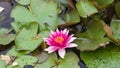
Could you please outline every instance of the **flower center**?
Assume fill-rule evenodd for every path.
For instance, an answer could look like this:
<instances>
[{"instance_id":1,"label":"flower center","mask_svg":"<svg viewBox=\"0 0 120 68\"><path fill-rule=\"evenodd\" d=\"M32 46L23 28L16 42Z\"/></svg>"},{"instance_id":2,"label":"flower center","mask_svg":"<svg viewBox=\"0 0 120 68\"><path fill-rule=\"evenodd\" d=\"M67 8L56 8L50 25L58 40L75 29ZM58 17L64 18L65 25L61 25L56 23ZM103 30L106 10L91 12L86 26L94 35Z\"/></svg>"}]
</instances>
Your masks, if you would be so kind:
<instances>
[{"instance_id":1,"label":"flower center","mask_svg":"<svg viewBox=\"0 0 120 68\"><path fill-rule=\"evenodd\" d=\"M60 43L62 43L64 40L65 39L61 36L59 36L55 38L55 42Z\"/></svg>"}]
</instances>

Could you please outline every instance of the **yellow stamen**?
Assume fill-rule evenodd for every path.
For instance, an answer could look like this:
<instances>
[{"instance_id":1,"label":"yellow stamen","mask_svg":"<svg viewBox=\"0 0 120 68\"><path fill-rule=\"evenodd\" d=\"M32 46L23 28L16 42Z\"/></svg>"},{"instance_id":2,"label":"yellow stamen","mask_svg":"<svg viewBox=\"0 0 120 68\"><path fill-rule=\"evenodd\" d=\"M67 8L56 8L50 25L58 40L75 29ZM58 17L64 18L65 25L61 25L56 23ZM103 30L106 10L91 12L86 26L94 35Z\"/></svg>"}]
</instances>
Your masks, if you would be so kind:
<instances>
[{"instance_id":1,"label":"yellow stamen","mask_svg":"<svg viewBox=\"0 0 120 68\"><path fill-rule=\"evenodd\" d=\"M61 36L55 38L55 42L60 43L62 43L64 40L65 39Z\"/></svg>"}]
</instances>

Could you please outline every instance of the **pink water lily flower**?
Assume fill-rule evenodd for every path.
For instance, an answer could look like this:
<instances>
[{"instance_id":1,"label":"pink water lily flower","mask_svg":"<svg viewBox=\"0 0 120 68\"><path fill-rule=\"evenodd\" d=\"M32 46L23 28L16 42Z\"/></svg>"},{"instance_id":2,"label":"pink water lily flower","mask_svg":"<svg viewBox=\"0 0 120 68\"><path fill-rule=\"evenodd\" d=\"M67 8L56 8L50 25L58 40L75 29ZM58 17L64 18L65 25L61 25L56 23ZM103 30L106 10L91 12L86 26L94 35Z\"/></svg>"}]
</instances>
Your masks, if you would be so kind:
<instances>
[{"instance_id":1,"label":"pink water lily flower","mask_svg":"<svg viewBox=\"0 0 120 68\"><path fill-rule=\"evenodd\" d=\"M58 55L62 58L64 58L65 54L66 53L65 48L68 48L77 47L77 44L71 42L73 41L77 38L72 36L74 35L72 34L73 35L69 35L69 30L65 29L63 30L59 30L57 28L55 32L51 31L50 36L49 38L44 38L44 39L49 46L49 47L44 50L49 52L47 53L51 53L54 52L58 50Z\"/></svg>"}]
</instances>

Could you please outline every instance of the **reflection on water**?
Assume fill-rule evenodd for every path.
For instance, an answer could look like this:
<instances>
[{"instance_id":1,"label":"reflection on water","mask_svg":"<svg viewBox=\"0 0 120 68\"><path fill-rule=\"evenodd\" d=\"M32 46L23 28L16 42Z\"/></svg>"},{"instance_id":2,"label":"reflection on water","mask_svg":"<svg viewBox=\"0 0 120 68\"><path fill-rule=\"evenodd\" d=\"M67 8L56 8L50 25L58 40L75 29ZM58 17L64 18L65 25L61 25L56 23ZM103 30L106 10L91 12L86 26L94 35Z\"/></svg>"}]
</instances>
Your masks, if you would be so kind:
<instances>
[{"instance_id":1,"label":"reflection on water","mask_svg":"<svg viewBox=\"0 0 120 68\"><path fill-rule=\"evenodd\" d=\"M14 19L12 18L10 18L10 13L12 9L13 5L12 7L12 1L10 0L0 0L0 7L3 7L4 9L0 14L0 28L6 28L10 29L11 28L10 23L14 21Z\"/></svg>"}]
</instances>

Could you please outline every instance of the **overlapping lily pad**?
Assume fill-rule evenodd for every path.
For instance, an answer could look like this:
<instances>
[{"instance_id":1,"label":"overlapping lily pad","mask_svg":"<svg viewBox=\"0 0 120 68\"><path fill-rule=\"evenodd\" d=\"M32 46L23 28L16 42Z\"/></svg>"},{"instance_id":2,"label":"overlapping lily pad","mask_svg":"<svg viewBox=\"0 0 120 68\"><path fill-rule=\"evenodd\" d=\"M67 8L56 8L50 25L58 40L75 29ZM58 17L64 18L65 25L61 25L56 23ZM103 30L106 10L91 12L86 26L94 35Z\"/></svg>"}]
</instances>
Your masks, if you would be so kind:
<instances>
[{"instance_id":1,"label":"overlapping lily pad","mask_svg":"<svg viewBox=\"0 0 120 68\"><path fill-rule=\"evenodd\" d=\"M23 5L27 5L31 3L29 2L32 0L15 0L16 2Z\"/></svg>"},{"instance_id":2,"label":"overlapping lily pad","mask_svg":"<svg viewBox=\"0 0 120 68\"><path fill-rule=\"evenodd\" d=\"M36 65L35 68L42 68L40 67L45 68L79 68L78 64L79 60L78 58L74 53L70 52L71 53L67 53L64 59L59 59L58 61L57 56L55 53L50 55L50 56L47 61L41 64Z\"/></svg>"},{"instance_id":3,"label":"overlapping lily pad","mask_svg":"<svg viewBox=\"0 0 120 68\"><path fill-rule=\"evenodd\" d=\"M46 28L45 29L45 24L49 25L48 26L47 28L54 30L57 26L58 25L57 18L58 13L57 6L56 2L52 0L51 1L47 0L31 0L30 5L28 8L28 9L24 6L19 5L15 6L16 7L12 10L11 15L11 17L15 18L15 20L13 24L12 25L15 30L15 28L18 29L23 25L27 23L34 22L38 22L40 27L40 30L45 30ZM18 25L19 22L21 25ZM18 26L20 27L15 27Z\"/></svg>"},{"instance_id":4,"label":"overlapping lily pad","mask_svg":"<svg viewBox=\"0 0 120 68\"><path fill-rule=\"evenodd\" d=\"M120 66L119 62L120 63L119 59L120 61L120 55L119 57L120 53L120 47L119 46L115 46L114 44L112 45L108 45L104 48L101 48L95 51L89 52L82 52L81 54L81 58L85 63L88 68L119 68Z\"/></svg>"},{"instance_id":5,"label":"overlapping lily pad","mask_svg":"<svg viewBox=\"0 0 120 68\"><path fill-rule=\"evenodd\" d=\"M107 37L103 37L105 36L105 32L103 28L103 24L101 23L103 23L100 19L96 18L94 20L89 23L88 24L87 28L88 26L88 30L87 31L82 33L78 33L77 37L78 35L79 38L75 41L78 45L78 47L76 47L82 51L87 50L94 50L101 46L104 46L109 43L109 39Z\"/></svg>"},{"instance_id":6,"label":"overlapping lily pad","mask_svg":"<svg viewBox=\"0 0 120 68\"><path fill-rule=\"evenodd\" d=\"M2 28L1 30L0 28L0 45L4 45L8 44L14 40L15 35L13 34L8 33L11 32L7 29Z\"/></svg>"},{"instance_id":7,"label":"overlapping lily pad","mask_svg":"<svg viewBox=\"0 0 120 68\"><path fill-rule=\"evenodd\" d=\"M17 65L13 66L15 65L11 65L6 68L22 68L26 65L30 65L34 66L35 64L38 60L38 59L32 56L21 56L16 59L15 60L13 63L17 63Z\"/></svg>"},{"instance_id":8,"label":"overlapping lily pad","mask_svg":"<svg viewBox=\"0 0 120 68\"><path fill-rule=\"evenodd\" d=\"M91 15L98 12L98 11L94 5L90 2L87 0L80 0L82 1L78 1L76 5L78 11L81 17L86 18Z\"/></svg>"},{"instance_id":9,"label":"overlapping lily pad","mask_svg":"<svg viewBox=\"0 0 120 68\"><path fill-rule=\"evenodd\" d=\"M38 29L38 24L34 22L31 23L26 26L27 27L21 28L23 29L19 32L18 33L15 39L15 44L16 50L23 50L32 51L36 49L41 43L43 41L43 37L44 37L48 36L49 32L47 31L42 32L38 34L37 35Z\"/></svg>"},{"instance_id":10,"label":"overlapping lily pad","mask_svg":"<svg viewBox=\"0 0 120 68\"><path fill-rule=\"evenodd\" d=\"M69 10L71 11L64 13L66 14L62 14L61 18L62 16L62 19L59 19L59 25L66 26L72 25L80 22L80 18L79 14L77 10ZM73 14L74 14L74 15L73 16Z\"/></svg>"},{"instance_id":11,"label":"overlapping lily pad","mask_svg":"<svg viewBox=\"0 0 120 68\"><path fill-rule=\"evenodd\" d=\"M119 46L120 44L120 20L112 20L111 25L112 26L110 26L113 34L114 42L115 40L118 44Z\"/></svg>"},{"instance_id":12,"label":"overlapping lily pad","mask_svg":"<svg viewBox=\"0 0 120 68\"><path fill-rule=\"evenodd\" d=\"M90 1L96 2L97 6L100 8L104 8L113 3L115 1L113 0L92 0Z\"/></svg>"}]
</instances>

